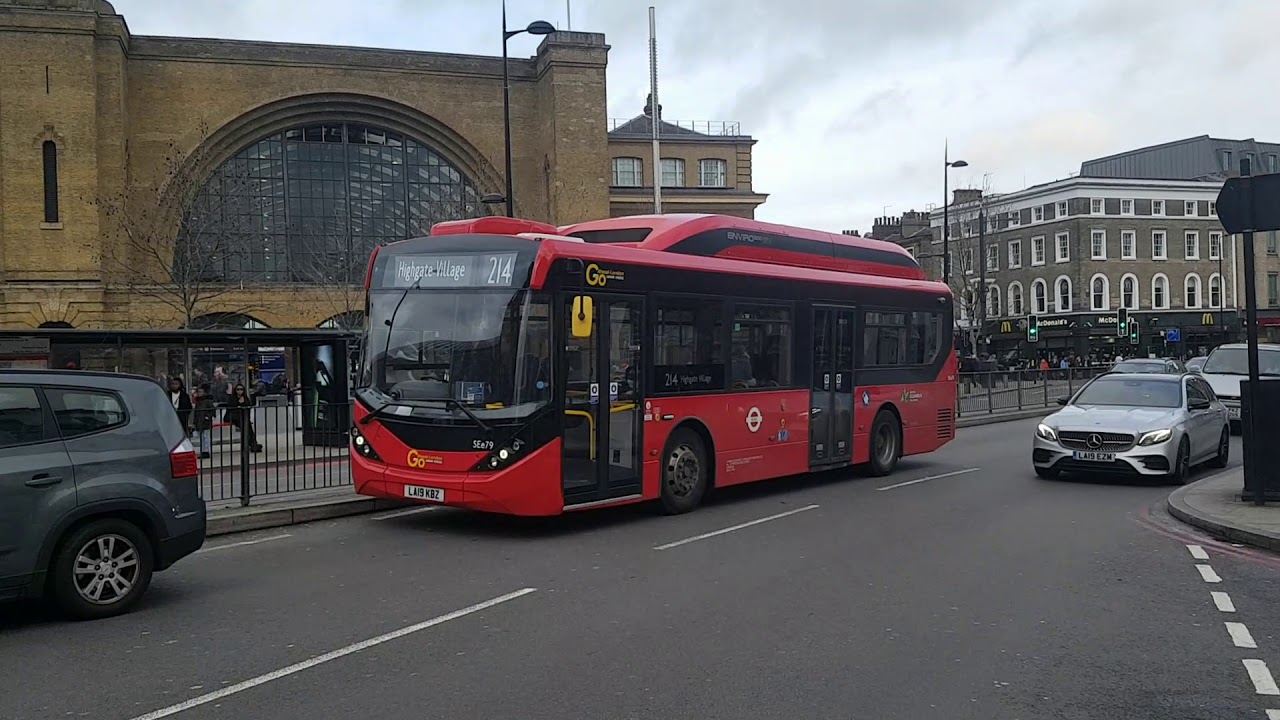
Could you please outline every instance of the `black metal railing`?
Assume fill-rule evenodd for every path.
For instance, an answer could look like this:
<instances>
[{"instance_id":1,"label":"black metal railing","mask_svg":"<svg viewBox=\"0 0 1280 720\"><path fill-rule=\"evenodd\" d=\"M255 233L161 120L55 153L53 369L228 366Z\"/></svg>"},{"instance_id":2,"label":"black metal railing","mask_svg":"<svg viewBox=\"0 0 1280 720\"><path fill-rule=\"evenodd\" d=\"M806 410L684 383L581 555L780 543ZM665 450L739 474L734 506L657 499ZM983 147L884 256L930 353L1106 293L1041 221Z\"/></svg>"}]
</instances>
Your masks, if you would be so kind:
<instances>
[{"instance_id":1,"label":"black metal railing","mask_svg":"<svg viewBox=\"0 0 1280 720\"><path fill-rule=\"evenodd\" d=\"M262 396L251 408L240 409L219 405L196 410L192 415L192 443L199 454L201 495L207 502L216 503L238 500L241 505L249 505L253 498L352 485L349 461L349 406L312 402L304 405L295 395Z\"/></svg>"},{"instance_id":2,"label":"black metal railing","mask_svg":"<svg viewBox=\"0 0 1280 720\"><path fill-rule=\"evenodd\" d=\"M1007 370L960 373L958 382L957 415L961 417L988 414L995 414L1055 406L1058 397L1071 395L1089 380L1106 371L1105 366L1056 369Z\"/></svg>"}]
</instances>

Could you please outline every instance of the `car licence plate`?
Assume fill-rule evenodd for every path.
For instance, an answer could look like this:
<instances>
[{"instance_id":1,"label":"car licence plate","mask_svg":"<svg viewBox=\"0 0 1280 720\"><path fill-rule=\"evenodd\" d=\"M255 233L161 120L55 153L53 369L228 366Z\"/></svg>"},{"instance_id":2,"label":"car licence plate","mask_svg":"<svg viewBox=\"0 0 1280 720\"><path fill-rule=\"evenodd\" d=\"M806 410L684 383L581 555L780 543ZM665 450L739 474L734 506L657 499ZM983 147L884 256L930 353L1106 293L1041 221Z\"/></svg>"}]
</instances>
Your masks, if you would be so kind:
<instances>
[{"instance_id":1,"label":"car licence plate","mask_svg":"<svg viewBox=\"0 0 1280 720\"><path fill-rule=\"evenodd\" d=\"M404 485L404 496L408 498L444 503L445 494L443 489L422 486L408 485Z\"/></svg>"},{"instance_id":2,"label":"car licence plate","mask_svg":"<svg viewBox=\"0 0 1280 720\"><path fill-rule=\"evenodd\" d=\"M1230 419L1241 419L1241 407L1228 407L1228 414Z\"/></svg>"},{"instance_id":3,"label":"car licence plate","mask_svg":"<svg viewBox=\"0 0 1280 720\"><path fill-rule=\"evenodd\" d=\"M1091 451L1073 451L1073 459L1078 460L1096 462L1113 462L1115 459L1115 454L1111 453Z\"/></svg>"}]
</instances>

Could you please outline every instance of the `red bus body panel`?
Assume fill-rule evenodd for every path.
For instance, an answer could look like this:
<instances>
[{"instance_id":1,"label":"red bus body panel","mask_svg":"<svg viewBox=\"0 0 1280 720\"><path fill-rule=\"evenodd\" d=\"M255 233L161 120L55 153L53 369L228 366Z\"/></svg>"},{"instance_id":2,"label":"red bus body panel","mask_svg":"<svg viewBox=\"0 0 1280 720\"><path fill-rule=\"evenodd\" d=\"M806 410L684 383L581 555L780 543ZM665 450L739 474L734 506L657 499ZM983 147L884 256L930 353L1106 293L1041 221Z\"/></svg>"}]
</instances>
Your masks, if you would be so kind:
<instances>
[{"instance_id":1,"label":"red bus body panel","mask_svg":"<svg viewBox=\"0 0 1280 720\"><path fill-rule=\"evenodd\" d=\"M498 513L530 516L557 515L563 511L560 462L561 446L559 439L533 451L509 467L495 472L470 470L487 454L482 452L470 453L423 451L408 447L391 433L384 431L376 420L363 426L357 423L369 411L356 401L354 419L383 462L370 460L353 451L351 455L356 492L363 495L406 501L404 486L413 485L443 489L446 505ZM408 459L411 452L424 459L425 467L410 467Z\"/></svg>"}]
</instances>

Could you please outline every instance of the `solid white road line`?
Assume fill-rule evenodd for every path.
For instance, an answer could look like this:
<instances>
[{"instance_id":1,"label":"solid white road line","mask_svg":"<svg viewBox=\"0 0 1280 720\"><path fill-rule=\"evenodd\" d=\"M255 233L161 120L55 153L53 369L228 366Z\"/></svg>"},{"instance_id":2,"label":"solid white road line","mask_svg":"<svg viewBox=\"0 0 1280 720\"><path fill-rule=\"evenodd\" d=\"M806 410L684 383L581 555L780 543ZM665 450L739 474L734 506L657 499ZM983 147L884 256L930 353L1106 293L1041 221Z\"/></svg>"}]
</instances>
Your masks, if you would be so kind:
<instances>
[{"instance_id":1,"label":"solid white road line","mask_svg":"<svg viewBox=\"0 0 1280 720\"><path fill-rule=\"evenodd\" d=\"M916 479L887 486L877 488L877 491L884 491L912 485L938 479L969 473L981 470L975 467Z\"/></svg>"},{"instance_id":2,"label":"solid white road line","mask_svg":"<svg viewBox=\"0 0 1280 720\"><path fill-rule=\"evenodd\" d=\"M399 510L380 515L374 516L370 519L379 521L391 519L399 517L417 514L438 510L440 506L426 506Z\"/></svg>"},{"instance_id":3,"label":"solid white road line","mask_svg":"<svg viewBox=\"0 0 1280 720\"><path fill-rule=\"evenodd\" d=\"M1187 545L1188 550L1194 559L1201 560L1209 560L1209 556L1202 546L1198 545Z\"/></svg>"},{"instance_id":4,"label":"solid white road line","mask_svg":"<svg viewBox=\"0 0 1280 720\"><path fill-rule=\"evenodd\" d=\"M767 522L783 518L820 507L820 506L816 504L773 515L715 531L695 536L663 545L655 546L654 550L659 551L666 550L697 541L724 534Z\"/></svg>"},{"instance_id":5,"label":"solid white road line","mask_svg":"<svg viewBox=\"0 0 1280 720\"><path fill-rule=\"evenodd\" d=\"M1246 626L1242 623L1234 622L1225 622L1226 628L1235 646L1241 648L1256 649L1257 645Z\"/></svg>"},{"instance_id":6,"label":"solid white road line","mask_svg":"<svg viewBox=\"0 0 1280 720\"><path fill-rule=\"evenodd\" d=\"M197 554L212 552L231 548L249 546L271 541L292 537L292 534L282 534L253 540L251 540L224 544L206 547L197 551Z\"/></svg>"},{"instance_id":7,"label":"solid white road line","mask_svg":"<svg viewBox=\"0 0 1280 720\"><path fill-rule=\"evenodd\" d=\"M1204 581L1208 583L1220 583L1222 580L1210 565L1204 564L1197 564L1196 567L1200 573Z\"/></svg>"},{"instance_id":8,"label":"solid white road line","mask_svg":"<svg viewBox=\"0 0 1280 720\"><path fill-rule=\"evenodd\" d=\"M1233 613L1236 611L1233 603L1227 592L1211 592L1214 602L1218 610L1225 613Z\"/></svg>"},{"instance_id":9,"label":"solid white road line","mask_svg":"<svg viewBox=\"0 0 1280 720\"><path fill-rule=\"evenodd\" d=\"M1267 712L1267 716L1268 720L1280 720L1280 710L1269 709L1265 712Z\"/></svg>"},{"instance_id":10,"label":"solid white road line","mask_svg":"<svg viewBox=\"0 0 1280 720\"><path fill-rule=\"evenodd\" d=\"M1264 695L1280 695L1280 690L1275 681L1265 662L1257 659L1244 659L1242 661L1255 687L1257 694Z\"/></svg>"},{"instance_id":11,"label":"solid white road line","mask_svg":"<svg viewBox=\"0 0 1280 720\"><path fill-rule=\"evenodd\" d=\"M132 720L158 720L241 692L392 640L481 611L535 592L536 588L524 588L480 603L332 651L312 658L171 706L139 716Z\"/></svg>"}]
</instances>

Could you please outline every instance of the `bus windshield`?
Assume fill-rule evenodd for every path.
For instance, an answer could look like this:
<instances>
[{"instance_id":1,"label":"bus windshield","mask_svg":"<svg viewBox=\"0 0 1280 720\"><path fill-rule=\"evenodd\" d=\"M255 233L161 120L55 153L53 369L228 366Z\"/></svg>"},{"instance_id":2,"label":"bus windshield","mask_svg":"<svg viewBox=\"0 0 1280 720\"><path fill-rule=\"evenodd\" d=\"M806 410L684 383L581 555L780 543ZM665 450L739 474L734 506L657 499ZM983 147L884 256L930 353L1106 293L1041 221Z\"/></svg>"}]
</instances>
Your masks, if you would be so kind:
<instances>
[{"instance_id":1,"label":"bus windshield","mask_svg":"<svg viewBox=\"0 0 1280 720\"><path fill-rule=\"evenodd\" d=\"M425 407L438 407L443 416L460 402L474 415L495 418L526 416L551 400L551 369L549 303L544 294L520 289L489 291L412 290L384 290L370 292L361 384L398 402Z\"/></svg>"}]
</instances>

